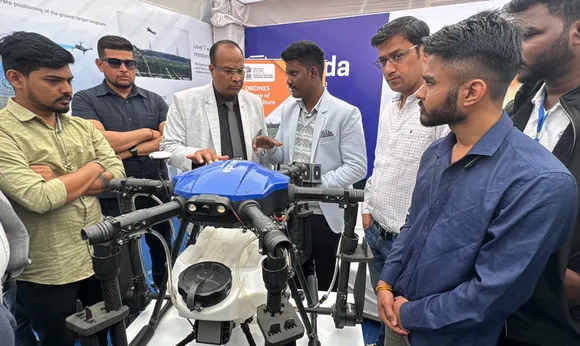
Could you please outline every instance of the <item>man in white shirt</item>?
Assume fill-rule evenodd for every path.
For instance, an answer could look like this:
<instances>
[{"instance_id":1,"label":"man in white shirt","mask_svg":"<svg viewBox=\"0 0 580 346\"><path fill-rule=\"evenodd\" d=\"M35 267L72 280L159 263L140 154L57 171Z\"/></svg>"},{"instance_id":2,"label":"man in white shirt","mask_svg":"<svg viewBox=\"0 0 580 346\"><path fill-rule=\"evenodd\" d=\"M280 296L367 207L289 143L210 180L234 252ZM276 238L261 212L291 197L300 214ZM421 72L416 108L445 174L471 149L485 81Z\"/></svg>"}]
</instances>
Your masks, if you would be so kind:
<instances>
[{"instance_id":1,"label":"man in white shirt","mask_svg":"<svg viewBox=\"0 0 580 346\"><path fill-rule=\"evenodd\" d=\"M372 285L376 286L385 261L398 234L400 228L404 223L411 200L417 172L422 154L433 141L446 135L449 130L447 126L425 127L420 123L420 106L415 93L423 84L423 72L426 60L422 46L422 38L429 35L429 28L426 23L414 17L406 16L394 20L382 26L371 39L371 45L377 49L379 59L374 63L383 73L386 81L392 90L398 93L396 97L386 105L380 117L375 155L374 169L365 186L365 199L362 210L362 218L365 237L373 253L374 258L369 267ZM385 329L383 324L376 345L383 345Z\"/></svg>"}]
</instances>

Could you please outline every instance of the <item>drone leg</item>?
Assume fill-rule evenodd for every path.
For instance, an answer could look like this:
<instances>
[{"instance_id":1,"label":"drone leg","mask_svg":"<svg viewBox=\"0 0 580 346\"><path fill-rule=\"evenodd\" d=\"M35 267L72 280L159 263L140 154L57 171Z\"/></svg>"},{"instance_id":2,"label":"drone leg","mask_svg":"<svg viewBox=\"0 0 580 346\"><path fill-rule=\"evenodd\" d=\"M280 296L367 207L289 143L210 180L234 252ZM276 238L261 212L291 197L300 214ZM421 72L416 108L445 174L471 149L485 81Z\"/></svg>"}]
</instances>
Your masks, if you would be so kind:
<instances>
[{"instance_id":1,"label":"drone leg","mask_svg":"<svg viewBox=\"0 0 580 346\"><path fill-rule=\"evenodd\" d=\"M313 302L319 301L318 300L318 281L316 275L310 275L307 279L308 286L308 290L312 298L311 298ZM317 332L317 314L313 312L312 314L311 312L311 321L314 332ZM311 307L310 302L309 303L309 307Z\"/></svg>"},{"instance_id":2,"label":"drone leg","mask_svg":"<svg viewBox=\"0 0 580 346\"><path fill-rule=\"evenodd\" d=\"M241 328L248 342L249 346L256 346L255 340L254 339L251 333L249 325L252 319L251 318L245 322L241 324Z\"/></svg>"},{"instance_id":3,"label":"drone leg","mask_svg":"<svg viewBox=\"0 0 580 346\"><path fill-rule=\"evenodd\" d=\"M196 337L196 331L194 330L180 342L177 344L175 345L178 346L185 346L194 341Z\"/></svg>"},{"instance_id":4,"label":"drone leg","mask_svg":"<svg viewBox=\"0 0 580 346\"><path fill-rule=\"evenodd\" d=\"M294 302L299 313L301 317L302 321L307 333L309 340L309 345L321 346L320 345L316 331L314 331L311 323L307 313L302 302L299 298L298 290L295 282L293 277L288 281L288 285L291 291Z\"/></svg>"}]
</instances>

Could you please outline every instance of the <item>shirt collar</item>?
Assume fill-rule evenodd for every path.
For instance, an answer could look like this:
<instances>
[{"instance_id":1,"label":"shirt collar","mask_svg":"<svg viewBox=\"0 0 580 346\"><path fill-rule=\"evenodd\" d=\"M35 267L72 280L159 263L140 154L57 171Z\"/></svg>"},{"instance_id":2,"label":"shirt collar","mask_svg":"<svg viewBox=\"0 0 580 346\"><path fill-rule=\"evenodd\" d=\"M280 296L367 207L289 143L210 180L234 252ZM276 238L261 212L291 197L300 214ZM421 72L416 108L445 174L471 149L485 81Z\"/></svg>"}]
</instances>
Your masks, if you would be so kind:
<instances>
[{"instance_id":1,"label":"shirt collar","mask_svg":"<svg viewBox=\"0 0 580 346\"><path fill-rule=\"evenodd\" d=\"M9 98L6 108L12 114L19 120L22 122L26 122L34 118L38 117L37 115L19 104L12 98Z\"/></svg>"},{"instance_id":2,"label":"shirt collar","mask_svg":"<svg viewBox=\"0 0 580 346\"><path fill-rule=\"evenodd\" d=\"M323 92L321 96L315 106L313 107L311 112L309 113L308 112L306 108L306 106L303 100L303 99L296 100L299 106L304 112L308 114L312 114L318 113L318 110L323 100L325 99L327 94L328 94L327 88L325 87Z\"/></svg>"},{"instance_id":3,"label":"shirt collar","mask_svg":"<svg viewBox=\"0 0 580 346\"><path fill-rule=\"evenodd\" d=\"M540 89L538 91L532 100L532 101L537 107L541 106L542 97L546 87L546 86L545 82Z\"/></svg>"},{"instance_id":4,"label":"shirt collar","mask_svg":"<svg viewBox=\"0 0 580 346\"><path fill-rule=\"evenodd\" d=\"M512 121L505 111L502 116L483 136L471 149L466 155L485 156L493 156L500 146L505 138L514 126ZM440 156L445 153L452 150L453 147L457 142L455 134L451 133L439 144L437 151L437 156Z\"/></svg>"},{"instance_id":5,"label":"shirt collar","mask_svg":"<svg viewBox=\"0 0 580 346\"><path fill-rule=\"evenodd\" d=\"M542 101L543 95L546 89L546 84L544 83L540 89L538 91L532 100L532 103L538 108L542 107ZM558 102L554 105L552 109L556 109L557 107L561 106L560 100L558 100ZM546 110L549 111L551 110Z\"/></svg>"},{"instance_id":6,"label":"shirt collar","mask_svg":"<svg viewBox=\"0 0 580 346\"><path fill-rule=\"evenodd\" d=\"M105 79L104 79L99 88L96 95L98 97L104 96L108 94L113 94L111 95L119 96L115 91L110 88ZM130 93L126 98L130 98L138 95L142 97L147 98L147 96L145 92L134 84Z\"/></svg>"},{"instance_id":7,"label":"shirt collar","mask_svg":"<svg viewBox=\"0 0 580 346\"><path fill-rule=\"evenodd\" d=\"M418 102L418 98L416 96L416 92L408 97L407 98L405 105L416 102ZM392 102L395 102L400 103L401 99L402 101L403 95L400 93L398 93L393 97Z\"/></svg>"}]
</instances>

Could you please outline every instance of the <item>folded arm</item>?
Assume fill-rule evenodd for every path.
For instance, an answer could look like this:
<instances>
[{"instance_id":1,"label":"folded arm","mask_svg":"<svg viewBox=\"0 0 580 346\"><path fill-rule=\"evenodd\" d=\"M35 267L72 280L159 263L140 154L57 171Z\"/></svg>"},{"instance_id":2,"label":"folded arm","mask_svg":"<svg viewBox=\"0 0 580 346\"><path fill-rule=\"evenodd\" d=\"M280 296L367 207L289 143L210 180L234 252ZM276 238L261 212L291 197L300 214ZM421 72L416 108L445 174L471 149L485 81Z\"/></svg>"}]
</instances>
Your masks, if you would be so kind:
<instances>
[{"instance_id":1,"label":"folded arm","mask_svg":"<svg viewBox=\"0 0 580 346\"><path fill-rule=\"evenodd\" d=\"M474 278L461 284L451 291L429 296L419 300L403 304L400 311L402 326L409 330L431 330L475 329L487 323L502 321L528 300L532 294L537 281L551 254L563 245L567 240L575 220L577 200L577 187L572 177L562 173L553 173L540 176L523 185L506 198L506 204L489 226L487 232L487 242L482 246L476 259Z\"/></svg>"},{"instance_id":2,"label":"folded arm","mask_svg":"<svg viewBox=\"0 0 580 346\"><path fill-rule=\"evenodd\" d=\"M86 191L103 171L101 166L95 163L90 163L73 172L48 181L31 168L24 153L10 135L4 131L0 131L0 176L0 189L12 200L28 210L41 214L54 210L77 198Z\"/></svg>"},{"instance_id":3,"label":"folded arm","mask_svg":"<svg viewBox=\"0 0 580 346\"><path fill-rule=\"evenodd\" d=\"M86 96L82 91L74 95L72 102L72 115L84 118L88 120L95 125L100 132L102 132L112 148L114 149L115 153L121 153L141 143L157 138L152 130L148 129L140 129L126 132L106 131L88 96Z\"/></svg>"},{"instance_id":4,"label":"folded arm","mask_svg":"<svg viewBox=\"0 0 580 346\"><path fill-rule=\"evenodd\" d=\"M148 156L150 153L155 152L160 150L160 145L163 138L163 134L165 123L165 121L159 125L158 131L161 135L156 138L136 145L137 156ZM132 157L132 153L128 150L124 151L125 152L118 153L119 157L124 160L124 159Z\"/></svg>"},{"instance_id":5,"label":"folded arm","mask_svg":"<svg viewBox=\"0 0 580 346\"><path fill-rule=\"evenodd\" d=\"M107 141L103 134L99 132L96 128L91 128L91 134L93 139L92 142L95 149L96 157L104 166L104 172L98 177L93 182L84 194L85 195L98 195L104 191L104 183L109 181L114 178L121 178L125 177L125 173L123 164L120 158L115 153Z\"/></svg>"}]
</instances>

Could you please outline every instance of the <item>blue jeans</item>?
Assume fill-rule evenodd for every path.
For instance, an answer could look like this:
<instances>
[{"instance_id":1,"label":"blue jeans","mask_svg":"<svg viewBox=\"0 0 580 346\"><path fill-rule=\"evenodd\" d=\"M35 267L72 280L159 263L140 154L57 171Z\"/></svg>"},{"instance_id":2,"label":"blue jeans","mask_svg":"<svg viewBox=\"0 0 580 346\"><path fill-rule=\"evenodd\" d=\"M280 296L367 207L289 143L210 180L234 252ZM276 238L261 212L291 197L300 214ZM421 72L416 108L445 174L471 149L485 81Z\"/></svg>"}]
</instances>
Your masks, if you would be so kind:
<instances>
[{"instance_id":1,"label":"blue jeans","mask_svg":"<svg viewBox=\"0 0 580 346\"><path fill-rule=\"evenodd\" d=\"M371 250L374 257L373 259L369 264L369 271L372 284L375 288L379 280L379 277L384 265L384 263L392 248L393 242L392 240L387 240L380 236L379 230L374 222L370 227L365 230L365 238L368 245ZM380 346L384 346L385 334L385 325L382 323L376 345Z\"/></svg>"},{"instance_id":2,"label":"blue jeans","mask_svg":"<svg viewBox=\"0 0 580 346\"><path fill-rule=\"evenodd\" d=\"M31 326L30 318L27 311L20 300L17 296L17 284L14 280L10 282L10 287L4 297L4 305L12 314L16 322L15 338L17 346L37 346L37 340Z\"/></svg>"}]
</instances>

